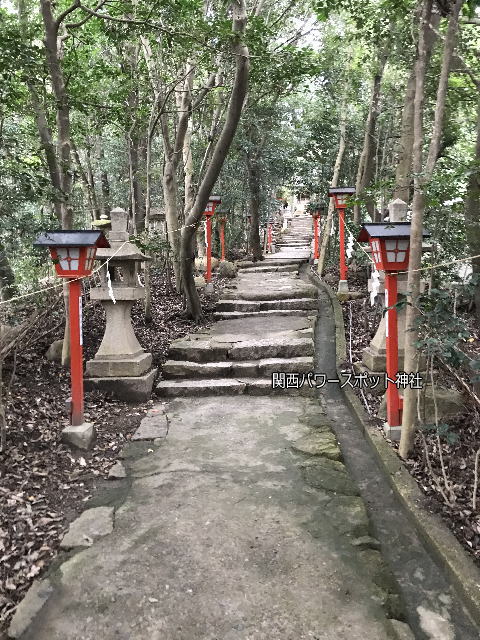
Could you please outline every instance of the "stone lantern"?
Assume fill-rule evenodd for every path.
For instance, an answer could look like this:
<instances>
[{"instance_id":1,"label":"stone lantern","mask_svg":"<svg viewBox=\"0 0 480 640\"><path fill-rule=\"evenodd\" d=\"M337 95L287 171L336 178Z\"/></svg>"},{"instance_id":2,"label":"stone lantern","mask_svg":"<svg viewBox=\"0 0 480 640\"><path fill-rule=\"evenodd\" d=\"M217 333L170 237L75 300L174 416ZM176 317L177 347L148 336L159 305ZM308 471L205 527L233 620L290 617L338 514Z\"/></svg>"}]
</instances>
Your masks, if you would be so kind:
<instances>
[{"instance_id":1,"label":"stone lantern","mask_svg":"<svg viewBox=\"0 0 480 640\"><path fill-rule=\"evenodd\" d=\"M166 218L165 211L159 208L151 208L149 218L150 226L153 231L159 232L162 236L166 236Z\"/></svg>"},{"instance_id":2,"label":"stone lantern","mask_svg":"<svg viewBox=\"0 0 480 640\"><path fill-rule=\"evenodd\" d=\"M140 263L150 259L141 253L137 247L129 242L129 234L127 230L128 216L127 212L119 207L111 211L111 223L112 229L108 236L111 248L97 250L97 258L104 261L109 258L108 271L101 269L101 286L90 289L90 299L101 301L106 313L106 324L104 336L98 351L93 359L86 363L85 389L112 392L118 399L130 401L146 401L150 396L157 369L152 369L152 355L144 351L138 341L133 329L131 319L131 310L135 302L145 297L145 289L140 285L138 277Z\"/></svg>"}]
</instances>

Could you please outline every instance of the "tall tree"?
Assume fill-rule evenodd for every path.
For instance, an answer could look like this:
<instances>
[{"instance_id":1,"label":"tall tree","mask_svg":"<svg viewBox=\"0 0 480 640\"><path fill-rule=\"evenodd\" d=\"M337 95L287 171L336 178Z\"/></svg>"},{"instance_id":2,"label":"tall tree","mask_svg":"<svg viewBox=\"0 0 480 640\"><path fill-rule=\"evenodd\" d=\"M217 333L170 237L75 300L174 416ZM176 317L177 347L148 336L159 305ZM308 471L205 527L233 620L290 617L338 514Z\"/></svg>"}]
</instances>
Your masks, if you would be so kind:
<instances>
[{"instance_id":1,"label":"tall tree","mask_svg":"<svg viewBox=\"0 0 480 640\"><path fill-rule=\"evenodd\" d=\"M425 167L423 163L424 129L423 124L424 106L425 78L427 63L427 52L426 41L432 13L432 0L426 0L423 8L416 65L416 80L414 110L414 134L412 167L414 175L414 192L412 208L409 269L408 267L406 328L405 341L405 372L416 372L419 368L419 356L416 344L418 340L418 330L417 325L418 309L417 304L420 291L423 226L425 206L425 191L432 177L439 154L443 125L450 68L457 37L459 16L464 0L456 0L451 9L448 21L448 27L443 49L441 70L439 79L432 132ZM404 400L400 448L399 452L402 457L407 457L412 448L417 417L417 401L418 391L407 387L404 394Z\"/></svg>"},{"instance_id":2,"label":"tall tree","mask_svg":"<svg viewBox=\"0 0 480 640\"><path fill-rule=\"evenodd\" d=\"M194 204L186 218L181 241L181 264L183 285L186 296L188 314L196 320L200 319L202 315L201 305L194 281L193 274L194 244L195 234L208 200L225 160L239 123L248 86L249 68L249 51L244 39L247 17L245 0L233 0L232 5L232 13L233 51L235 58L235 76L225 119L221 133L214 148L210 162L198 189Z\"/></svg>"}]
</instances>

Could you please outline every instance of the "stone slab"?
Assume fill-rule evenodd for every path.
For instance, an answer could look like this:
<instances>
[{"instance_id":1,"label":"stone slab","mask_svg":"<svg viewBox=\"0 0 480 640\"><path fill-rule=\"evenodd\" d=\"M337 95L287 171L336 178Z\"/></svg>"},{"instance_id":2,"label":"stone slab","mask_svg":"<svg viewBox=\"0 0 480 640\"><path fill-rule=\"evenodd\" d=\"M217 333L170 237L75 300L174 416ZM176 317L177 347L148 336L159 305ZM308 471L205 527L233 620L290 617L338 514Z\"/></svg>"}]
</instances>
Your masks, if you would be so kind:
<instances>
[{"instance_id":1,"label":"stone slab","mask_svg":"<svg viewBox=\"0 0 480 640\"><path fill-rule=\"evenodd\" d=\"M163 376L166 378L185 377L204 377L208 378L217 377L224 377L229 376L232 372L232 364L228 362L212 362L202 363L178 360L168 360L162 367Z\"/></svg>"},{"instance_id":2,"label":"stone slab","mask_svg":"<svg viewBox=\"0 0 480 640\"><path fill-rule=\"evenodd\" d=\"M84 423L81 425L75 425L77 426L69 425L63 429L61 435L61 440L70 445L80 449L87 450L91 448L95 439L96 433L93 423Z\"/></svg>"},{"instance_id":3,"label":"stone slab","mask_svg":"<svg viewBox=\"0 0 480 640\"><path fill-rule=\"evenodd\" d=\"M217 320L232 320L246 318L251 318L264 317L271 318L272 316L283 317L290 316L294 317L303 316L308 316L312 311L307 309L299 310L295 309L291 310L281 310L246 312L233 311L231 312L227 311L221 312L214 312L214 318Z\"/></svg>"},{"instance_id":4,"label":"stone slab","mask_svg":"<svg viewBox=\"0 0 480 640\"><path fill-rule=\"evenodd\" d=\"M295 312L289 312L285 317L271 313L261 313L255 316L241 319L234 319L216 322L210 329L210 333L218 339L217 336L234 335L238 337L242 336L242 340L248 339L253 336L257 336L264 339L266 335L272 335L276 333L283 333L287 331L297 331L311 327L312 323L308 318Z\"/></svg>"},{"instance_id":5,"label":"stone slab","mask_svg":"<svg viewBox=\"0 0 480 640\"><path fill-rule=\"evenodd\" d=\"M124 466L121 462L117 462L109 469L108 478L112 480L126 478L127 472L126 474L126 470Z\"/></svg>"},{"instance_id":6,"label":"stone slab","mask_svg":"<svg viewBox=\"0 0 480 640\"><path fill-rule=\"evenodd\" d=\"M246 384L234 379L215 378L217 379L183 380L178 381L172 380L161 381L156 388L156 394L160 396L175 397L219 395L238 394L245 393Z\"/></svg>"},{"instance_id":7,"label":"stone slab","mask_svg":"<svg viewBox=\"0 0 480 640\"><path fill-rule=\"evenodd\" d=\"M122 377L127 376L132 377L141 376L151 368L152 362L152 355L149 353L143 353L133 357L121 357L114 359L95 358L87 362L86 367L86 376L101 378L104 377Z\"/></svg>"},{"instance_id":8,"label":"stone slab","mask_svg":"<svg viewBox=\"0 0 480 640\"><path fill-rule=\"evenodd\" d=\"M225 360L228 352L229 345L219 346L221 345L215 345L210 342L195 341L195 343L188 340L180 340L172 342L168 354L171 359L176 360L184 360L203 363Z\"/></svg>"},{"instance_id":9,"label":"stone slab","mask_svg":"<svg viewBox=\"0 0 480 640\"><path fill-rule=\"evenodd\" d=\"M248 312L259 311L264 311L277 310L281 311L292 310L308 310L317 309L318 303L316 299L312 298L296 298L292 299L270 300L249 301L237 299L231 299L219 300L216 306L217 312L234 311Z\"/></svg>"},{"instance_id":10,"label":"stone slab","mask_svg":"<svg viewBox=\"0 0 480 640\"><path fill-rule=\"evenodd\" d=\"M257 340L246 341L235 345L228 351L228 357L233 360L244 360L261 359L271 357L280 358L287 358L313 355L313 343L311 339L307 338L294 338L286 337L282 339Z\"/></svg>"},{"instance_id":11,"label":"stone slab","mask_svg":"<svg viewBox=\"0 0 480 640\"><path fill-rule=\"evenodd\" d=\"M155 415L148 415L144 418L142 420L138 428L132 436L132 441L141 440L153 440L157 438L165 438L168 432L168 422L167 417L164 412L159 412Z\"/></svg>"},{"instance_id":12,"label":"stone slab","mask_svg":"<svg viewBox=\"0 0 480 640\"><path fill-rule=\"evenodd\" d=\"M261 359L258 364L258 370L261 375L266 375L271 376L274 372L297 373L307 373L313 371L313 357L309 356L302 356L304 357L280 358L269 358Z\"/></svg>"},{"instance_id":13,"label":"stone slab","mask_svg":"<svg viewBox=\"0 0 480 640\"><path fill-rule=\"evenodd\" d=\"M316 456L322 456L334 460L341 461L342 457L341 452L334 434L330 432L315 431L292 444L292 448L296 451L306 454Z\"/></svg>"},{"instance_id":14,"label":"stone slab","mask_svg":"<svg viewBox=\"0 0 480 640\"><path fill-rule=\"evenodd\" d=\"M28 590L25 596L16 609L10 624L8 631L8 637L13 638L20 638L29 626L34 618L39 612L53 591L52 583L47 579L35 581Z\"/></svg>"},{"instance_id":15,"label":"stone slab","mask_svg":"<svg viewBox=\"0 0 480 640\"><path fill-rule=\"evenodd\" d=\"M358 489L352 481L344 465L340 462L323 458L304 462L299 465L301 471L306 482L313 487L321 489L325 491L351 496L357 496L359 493Z\"/></svg>"},{"instance_id":16,"label":"stone slab","mask_svg":"<svg viewBox=\"0 0 480 640\"><path fill-rule=\"evenodd\" d=\"M83 548L91 546L95 540L111 533L113 529L113 521L114 507L96 507L85 511L75 520L71 523L68 531L65 535L60 543L60 547L67 550L77 548Z\"/></svg>"},{"instance_id":17,"label":"stone slab","mask_svg":"<svg viewBox=\"0 0 480 640\"><path fill-rule=\"evenodd\" d=\"M328 504L325 508L325 517L327 517L332 525L339 534L356 538L368 536L370 532L370 526L367 512L363 500L359 497L354 496L336 495Z\"/></svg>"},{"instance_id":18,"label":"stone slab","mask_svg":"<svg viewBox=\"0 0 480 640\"><path fill-rule=\"evenodd\" d=\"M132 377L115 377L93 378L85 378L84 385L86 391L92 391L96 390L109 393L120 400L128 402L143 402L149 399L151 395L154 381L157 373L157 369L152 369L151 371L142 376Z\"/></svg>"}]
</instances>

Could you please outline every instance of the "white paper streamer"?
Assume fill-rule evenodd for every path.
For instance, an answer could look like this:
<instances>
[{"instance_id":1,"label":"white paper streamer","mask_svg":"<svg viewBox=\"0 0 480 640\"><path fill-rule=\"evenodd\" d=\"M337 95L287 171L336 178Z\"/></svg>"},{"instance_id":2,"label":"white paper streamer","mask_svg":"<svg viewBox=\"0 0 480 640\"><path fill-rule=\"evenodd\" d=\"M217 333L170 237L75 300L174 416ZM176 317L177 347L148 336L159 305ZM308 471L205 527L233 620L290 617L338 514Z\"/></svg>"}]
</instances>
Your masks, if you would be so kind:
<instances>
[{"instance_id":1,"label":"white paper streamer","mask_svg":"<svg viewBox=\"0 0 480 640\"><path fill-rule=\"evenodd\" d=\"M208 240L207 227L207 223L205 220L204 225L205 243L206 248L208 248Z\"/></svg>"},{"instance_id":2,"label":"white paper streamer","mask_svg":"<svg viewBox=\"0 0 480 640\"><path fill-rule=\"evenodd\" d=\"M374 268L371 275L371 287L370 298L371 306L374 306L375 300L379 292L380 286L380 279L379 272Z\"/></svg>"},{"instance_id":3,"label":"white paper streamer","mask_svg":"<svg viewBox=\"0 0 480 640\"><path fill-rule=\"evenodd\" d=\"M139 285L143 288L145 288L145 286L142 282L140 276L139 272L138 274L137 272L137 278Z\"/></svg>"},{"instance_id":4,"label":"white paper streamer","mask_svg":"<svg viewBox=\"0 0 480 640\"><path fill-rule=\"evenodd\" d=\"M109 294L110 297L114 304L116 304L116 299L115 299L113 290L109 271L107 266L106 272L107 282L107 286Z\"/></svg>"},{"instance_id":5,"label":"white paper streamer","mask_svg":"<svg viewBox=\"0 0 480 640\"><path fill-rule=\"evenodd\" d=\"M354 238L353 236L350 232L346 249L346 254L347 260L351 258L353 254L354 242Z\"/></svg>"},{"instance_id":6,"label":"white paper streamer","mask_svg":"<svg viewBox=\"0 0 480 640\"><path fill-rule=\"evenodd\" d=\"M333 236L335 232L335 227L334 220L332 219L330 232L330 236Z\"/></svg>"}]
</instances>

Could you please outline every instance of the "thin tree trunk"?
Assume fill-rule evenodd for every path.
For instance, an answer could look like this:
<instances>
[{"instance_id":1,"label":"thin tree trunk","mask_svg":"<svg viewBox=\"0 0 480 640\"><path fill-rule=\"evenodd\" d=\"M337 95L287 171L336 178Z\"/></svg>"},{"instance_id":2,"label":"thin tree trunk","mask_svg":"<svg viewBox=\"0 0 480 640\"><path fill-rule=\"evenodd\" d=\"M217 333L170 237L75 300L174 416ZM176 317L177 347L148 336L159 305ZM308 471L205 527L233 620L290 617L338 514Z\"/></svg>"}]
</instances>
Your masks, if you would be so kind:
<instances>
[{"instance_id":1,"label":"thin tree trunk","mask_svg":"<svg viewBox=\"0 0 480 640\"><path fill-rule=\"evenodd\" d=\"M426 0L423 16L421 34L419 39L414 110L414 138L412 167L414 175L414 194L412 208L412 220L410 242L410 255L407 286L407 298L405 348L405 371L409 373L418 371L418 351L416 347L418 336L416 321L418 316L417 303L420 289L423 223L425 204L425 189L431 179L438 156L442 131L449 74L458 28L458 18L464 0L456 0L449 19L447 34L445 39L432 134L425 171L423 170L422 147L424 142L423 129L424 89L427 58L426 54L425 39L432 12L432 0ZM401 438L399 453L403 458L407 458L413 446L416 423L416 413L418 390L407 387L404 393L404 401Z\"/></svg>"},{"instance_id":2,"label":"thin tree trunk","mask_svg":"<svg viewBox=\"0 0 480 640\"><path fill-rule=\"evenodd\" d=\"M375 135L376 125L379 113L379 109L382 78L387 59L387 53L388 49L382 46L382 50L378 55L377 66L373 81L371 100L365 130L364 142L359 162L356 181L356 196L363 195L364 190L369 186L374 174L375 144ZM360 224L361 212L359 204L354 204L354 223ZM369 197L367 200L367 209L373 218L374 201Z\"/></svg>"},{"instance_id":3,"label":"thin tree trunk","mask_svg":"<svg viewBox=\"0 0 480 640\"><path fill-rule=\"evenodd\" d=\"M236 61L236 72L226 116L222 131L214 149L211 160L199 188L195 202L185 222L185 226L182 232L181 253L182 278L187 305L187 313L196 320L200 319L202 315L200 300L194 284L193 271L193 257L195 232L215 183L219 175L238 126L248 88L249 66L249 51L243 40L247 17L245 0L234 0L232 4L234 43L233 50Z\"/></svg>"},{"instance_id":4,"label":"thin tree trunk","mask_svg":"<svg viewBox=\"0 0 480 640\"><path fill-rule=\"evenodd\" d=\"M346 144L346 128L347 124L346 117L346 109L345 100L343 100L340 112L339 146L333 172L331 183L332 188L337 186ZM317 269L320 277L323 275L332 224L332 220L334 209L333 199L330 199L327 216L322 235Z\"/></svg>"},{"instance_id":5,"label":"thin tree trunk","mask_svg":"<svg viewBox=\"0 0 480 640\"><path fill-rule=\"evenodd\" d=\"M70 200L73 177L71 155L70 124L70 110L68 98L65 87L65 82L58 49L58 31L59 25L53 16L51 0L40 0L41 11L45 33L44 43L48 68L53 91L55 96L58 144L57 158L60 171L62 198L62 229L71 229L73 222L73 212Z\"/></svg>"},{"instance_id":6,"label":"thin tree trunk","mask_svg":"<svg viewBox=\"0 0 480 640\"><path fill-rule=\"evenodd\" d=\"M61 196L61 221L63 229L71 229L73 225L73 211L70 199L73 181L71 153L70 124L70 109L58 47L58 32L60 24L54 17L52 11L52 4L50 0L39 0L44 27L45 37L44 41L47 65L49 70L50 79L56 103L56 117L58 142L56 154L60 180ZM62 363L65 367L70 359L70 349L68 311L68 289L64 282L65 310L65 327L62 354Z\"/></svg>"},{"instance_id":7,"label":"thin tree trunk","mask_svg":"<svg viewBox=\"0 0 480 640\"><path fill-rule=\"evenodd\" d=\"M252 255L253 261L264 260L260 239L259 228L260 221L259 217L260 213L260 178L259 174L260 170L256 158L252 159L247 154L248 185L249 183L249 212L251 219L249 233L249 248Z\"/></svg>"},{"instance_id":8,"label":"thin tree trunk","mask_svg":"<svg viewBox=\"0 0 480 640\"><path fill-rule=\"evenodd\" d=\"M0 299L4 301L13 297L16 292L15 281L15 276L10 264L3 242L0 239Z\"/></svg>"},{"instance_id":9,"label":"thin tree trunk","mask_svg":"<svg viewBox=\"0 0 480 640\"><path fill-rule=\"evenodd\" d=\"M105 166L105 154L104 149L103 140L101 136L99 136L98 141L99 152L98 153L98 159L100 166L100 171L101 193L102 194L101 201L101 213L108 216L111 208L110 197L110 186L107 172Z\"/></svg>"},{"instance_id":10,"label":"thin tree trunk","mask_svg":"<svg viewBox=\"0 0 480 640\"><path fill-rule=\"evenodd\" d=\"M477 135L474 156L468 182L467 196L465 202L465 212L466 236L471 255L480 255L480 94L479 92L477 110ZM477 324L480 328L480 258L474 258L472 261L472 271L477 280L474 291L475 309ZM480 85L476 87L480 93Z\"/></svg>"},{"instance_id":11,"label":"thin tree trunk","mask_svg":"<svg viewBox=\"0 0 480 640\"><path fill-rule=\"evenodd\" d=\"M166 159L164 164L163 181L163 187L167 228L169 242L173 266L177 292L181 292L180 244L181 242L181 235L179 218L178 213L178 200L177 185L176 168L171 160Z\"/></svg>"},{"instance_id":12,"label":"thin tree trunk","mask_svg":"<svg viewBox=\"0 0 480 640\"><path fill-rule=\"evenodd\" d=\"M93 183L93 174L90 166L88 169L88 175L83 167L78 151L73 143L72 146L73 153L80 176L85 187L90 211L91 220L97 219L100 214L100 208L97 201L94 184Z\"/></svg>"},{"instance_id":13,"label":"thin tree trunk","mask_svg":"<svg viewBox=\"0 0 480 640\"><path fill-rule=\"evenodd\" d=\"M416 82L416 69L414 65L407 83L403 111L402 111L401 134L397 149L398 157L395 178L395 186L393 195L393 199L400 199L407 203L410 203L410 187L412 179L411 168L412 168L413 136L414 103ZM440 14L436 12L431 14L430 22L425 35L425 63L428 68L428 66L432 51L437 38L435 31L440 21Z\"/></svg>"}]
</instances>

